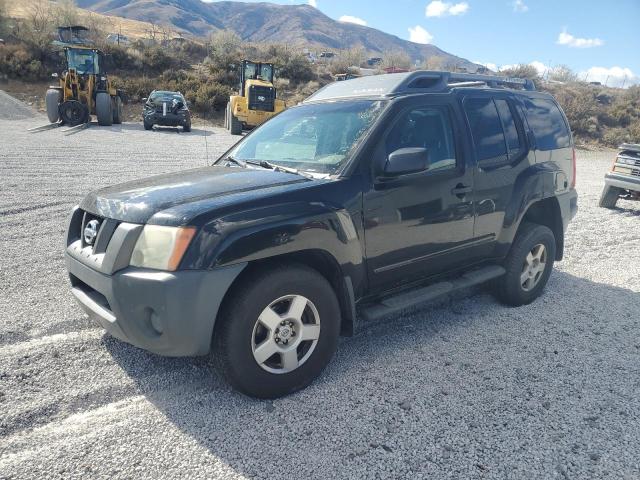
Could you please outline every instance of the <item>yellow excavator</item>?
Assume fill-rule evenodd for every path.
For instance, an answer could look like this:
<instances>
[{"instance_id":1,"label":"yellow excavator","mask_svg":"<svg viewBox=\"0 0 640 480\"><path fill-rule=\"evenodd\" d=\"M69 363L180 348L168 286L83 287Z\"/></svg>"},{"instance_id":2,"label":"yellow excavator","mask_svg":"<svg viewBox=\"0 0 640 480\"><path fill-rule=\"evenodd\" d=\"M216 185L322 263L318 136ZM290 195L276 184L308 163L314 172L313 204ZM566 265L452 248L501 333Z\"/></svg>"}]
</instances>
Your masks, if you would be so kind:
<instances>
[{"instance_id":1,"label":"yellow excavator","mask_svg":"<svg viewBox=\"0 0 640 480\"><path fill-rule=\"evenodd\" d=\"M285 102L276 97L276 89L273 84L274 76L274 64L255 62L243 59L240 71L240 87L239 94L230 96L225 117L225 127L234 135L241 135L243 130L256 127L286 108Z\"/></svg>"},{"instance_id":2,"label":"yellow excavator","mask_svg":"<svg viewBox=\"0 0 640 480\"><path fill-rule=\"evenodd\" d=\"M49 121L53 124L60 122L71 127L90 122L91 115L96 115L99 125L108 126L122 123L122 94L113 85L105 70L105 56L101 51L91 45L86 36L88 29L81 26L58 27L58 40L53 44L63 48L66 61L66 70L60 75L54 72L53 77L58 79L59 84L50 86L46 94L46 110Z\"/></svg>"}]
</instances>

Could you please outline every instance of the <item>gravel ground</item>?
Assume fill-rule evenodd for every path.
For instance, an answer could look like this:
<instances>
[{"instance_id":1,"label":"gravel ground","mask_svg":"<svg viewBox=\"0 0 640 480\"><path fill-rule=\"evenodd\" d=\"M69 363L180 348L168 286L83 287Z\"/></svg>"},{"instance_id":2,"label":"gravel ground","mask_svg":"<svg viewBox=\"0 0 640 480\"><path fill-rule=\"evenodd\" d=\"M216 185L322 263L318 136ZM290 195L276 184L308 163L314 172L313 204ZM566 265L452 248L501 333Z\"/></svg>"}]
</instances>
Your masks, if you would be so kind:
<instances>
[{"instance_id":1,"label":"gravel ground","mask_svg":"<svg viewBox=\"0 0 640 480\"><path fill-rule=\"evenodd\" d=\"M544 296L530 306L508 309L483 292L417 311L341 342L337 356L320 379L304 391L273 402L252 400L233 391L213 373L208 359L165 359L117 341L87 321L71 297L63 264L63 237L67 213L89 190L133 178L204 165L234 142L223 130L211 129L184 134L168 129L149 133L136 124L91 129L66 137L59 130L29 135L25 129L45 123L41 116L31 116L0 92L0 111L15 109L14 120L0 119L0 463L0 478L333 478L627 478L640 479L640 204L622 201L614 212L596 208L604 174L612 160L612 152L578 153L579 212L568 233L566 259L557 266Z\"/></svg>"}]
</instances>

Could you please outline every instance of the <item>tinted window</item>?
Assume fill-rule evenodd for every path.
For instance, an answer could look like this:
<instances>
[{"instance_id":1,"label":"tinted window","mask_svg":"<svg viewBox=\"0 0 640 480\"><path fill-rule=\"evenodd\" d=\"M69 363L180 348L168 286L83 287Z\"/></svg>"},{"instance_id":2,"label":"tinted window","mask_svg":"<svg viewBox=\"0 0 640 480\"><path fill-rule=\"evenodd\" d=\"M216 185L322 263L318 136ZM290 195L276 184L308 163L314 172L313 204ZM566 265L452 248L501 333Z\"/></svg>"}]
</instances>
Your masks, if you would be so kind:
<instances>
[{"instance_id":1,"label":"tinted window","mask_svg":"<svg viewBox=\"0 0 640 480\"><path fill-rule=\"evenodd\" d=\"M514 119L511 109L507 101L503 99L495 99L495 103L499 113L504 132L505 137L509 151L509 155L511 158L518 155L521 150L521 140Z\"/></svg>"},{"instance_id":2,"label":"tinted window","mask_svg":"<svg viewBox=\"0 0 640 480\"><path fill-rule=\"evenodd\" d=\"M526 99L525 102L528 123L532 130L536 139L536 148L539 150L549 150L566 147L570 147L570 134L563 117L559 109L553 101L544 99Z\"/></svg>"},{"instance_id":3,"label":"tinted window","mask_svg":"<svg viewBox=\"0 0 640 480\"><path fill-rule=\"evenodd\" d=\"M478 161L487 164L500 163L507 160L507 152L503 130L496 106L491 98L467 98L464 103L464 108L469 122L472 135L476 149Z\"/></svg>"},{"instance_id":4,"label":"tinted window","mask_svg":"<svg viewBox=\"0 0 640 480\"><path fill-rule=\"evenodd\" d=\"M426 108L417 108L404 113L386 138L386 149L387 155L401 148L422 147L428 150L430 166L429 171L455 167L456 163L452 127L446 110L432 107Z\"/></svg>"}]
</instances>

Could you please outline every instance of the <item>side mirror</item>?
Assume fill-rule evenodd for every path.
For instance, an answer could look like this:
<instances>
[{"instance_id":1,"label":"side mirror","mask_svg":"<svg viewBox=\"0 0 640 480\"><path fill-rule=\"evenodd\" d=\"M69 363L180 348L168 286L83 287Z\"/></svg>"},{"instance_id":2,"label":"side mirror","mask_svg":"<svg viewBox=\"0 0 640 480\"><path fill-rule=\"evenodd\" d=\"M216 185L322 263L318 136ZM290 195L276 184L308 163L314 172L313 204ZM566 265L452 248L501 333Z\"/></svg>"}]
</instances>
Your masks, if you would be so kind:
<instances>
[{"instance_id":1,"label":"side mirror","mask_svg":"<svg viewBox=\"0 0 640 480\"><path fill-rule=\"evenodd\" d=\"M147 97L143 97L142 99L141 97L141 102L146 103L148 99Z\"/></svg>"},{"instance_id":2,"label":"side mirror","mask_svg":"<svg viewBox=\"0 0 640 480\"><path fill-rule=\"evenodd\" d=\"M58 73L52 73L51 76L53 78L57 78L59 77Z\"/></svg>"},{"instance_id":3,"label":"side mirror","mask_svg":"<svg viewBox=\"0 0 640 480\"><path fill-rule=\"evenodd\" d=\"M425 171L429 168L429 158L427 149L420 147L413 147L409 148L402 148L395 151L390 154L384 166L383 173L383 177L395 177L403 175Z\"/></svg>"}]
</instances>

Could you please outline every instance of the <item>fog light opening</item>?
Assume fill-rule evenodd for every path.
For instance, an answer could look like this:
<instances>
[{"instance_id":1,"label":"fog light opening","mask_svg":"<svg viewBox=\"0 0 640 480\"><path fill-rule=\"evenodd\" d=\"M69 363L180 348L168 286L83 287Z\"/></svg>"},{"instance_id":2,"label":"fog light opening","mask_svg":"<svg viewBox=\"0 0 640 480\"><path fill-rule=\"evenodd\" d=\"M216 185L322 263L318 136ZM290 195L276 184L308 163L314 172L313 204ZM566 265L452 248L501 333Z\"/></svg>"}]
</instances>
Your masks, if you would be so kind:
<instances>
[{"instance_id":1,"label":"fog light opening","mask_svg":"<svg viewBox=\"0 0 640 480\"><path fill-rule=\"evenodd\" d=\"M148 314L149 324L151 328L157 335L161 335L163 333L164 329L163 325L159 316L152 308L148 308Z\"/></svg>"}]
</instances>

